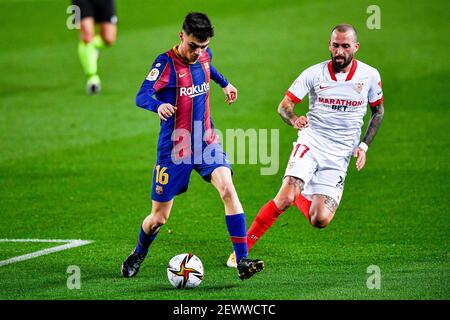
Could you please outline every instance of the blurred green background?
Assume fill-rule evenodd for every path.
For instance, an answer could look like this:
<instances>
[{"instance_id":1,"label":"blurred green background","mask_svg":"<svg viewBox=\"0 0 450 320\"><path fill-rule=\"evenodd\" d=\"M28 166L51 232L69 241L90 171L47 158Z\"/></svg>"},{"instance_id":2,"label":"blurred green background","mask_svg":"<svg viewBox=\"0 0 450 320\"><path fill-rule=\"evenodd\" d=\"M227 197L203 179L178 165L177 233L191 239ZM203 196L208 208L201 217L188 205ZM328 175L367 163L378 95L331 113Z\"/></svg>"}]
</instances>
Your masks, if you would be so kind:
<instances>
[{"instance_id":1,"label":"blurred green background","mask_svg":"<svg viewBox=\"0 0 450 320\"><path fill-rule=\"evenodd\" d=\"M0 220L0 238L83 239L94 240L93 244L10 265L0 267L0 299L449 299L449 148L447 96L449 79L449 1L378 1L381 12L381 30L369 30L366 25L368 1L206 1L117 1L118 39L113 47L101 51L99 67L103 90L99 96L85 96L85 81L77 56L78 31L66 29L68 0L0 0ZM235 271L225 267L225 262L232 248L226 230L222 205L215 190L193 173L188 193L177 198L169 221L156 240L138 276L132 279L120 278L120 264L134 246L141 222L150 210L149 197L159 124L157 115L134 106L135 95L156 56L176 45L183 18L190 10L207 12L216 31L210 46L214 55L213 63L239 90L239 101L231 107L226 105L220 87L211 85L211 109L215 126L222 131L233 128L280 129L280 168L275 176L260 176L260 165L233 165L235 185L245 209L249 226L261 206L276 195L296 133L277 116L276 109L286 90L302 70L329 57L327 45L331 28L341 22L353 23L357 29L361 46L356 58L377 68L381 73L385 98L385 119L369 153L365 169L357 173L353 159L349 168L344 196L335 218L327 229L313 229L295 208L289 209L258 243L251 253L266 260L266 270L245 283L238 280ZM173 255L189 251L199 256L205 265L205 280L197 290L185 291L173 290L167 281L165 266ZM0 243L0 261L52 245ZM82 273L82 290L67 290L68 265L79 265ZM369 265L379 265L382 275L381 290L369 290L366 285ZM307 111L307 100L295 108L300 115Z\"/></svg>"}]
</instances>

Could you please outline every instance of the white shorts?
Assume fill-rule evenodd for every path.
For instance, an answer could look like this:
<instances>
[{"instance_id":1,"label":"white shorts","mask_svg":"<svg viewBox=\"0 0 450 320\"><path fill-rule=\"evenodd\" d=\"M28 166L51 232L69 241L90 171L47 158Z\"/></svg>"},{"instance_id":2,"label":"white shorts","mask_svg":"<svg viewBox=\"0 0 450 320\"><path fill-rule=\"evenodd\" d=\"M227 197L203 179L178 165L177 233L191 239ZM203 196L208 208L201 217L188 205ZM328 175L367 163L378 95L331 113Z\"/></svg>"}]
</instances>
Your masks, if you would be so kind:
<instances>
[{"instance_id":1,"label":"white shorts","mask_svg":"<svg viewBox=\"0 0 450 320\"><path fill-rule=\"evenodd\" d=\"M313 195L318 194L326 195L332 198L339 204L341 200L344 188L344 183L350 159L350 156L337 156L326 153L314 147L306 137L299 137L297 141L293 144L294 147L288 162L284 177L291 176L301 179L304 183L304 188L301 194L311 201Z\"/></svg>"}]
</instances>

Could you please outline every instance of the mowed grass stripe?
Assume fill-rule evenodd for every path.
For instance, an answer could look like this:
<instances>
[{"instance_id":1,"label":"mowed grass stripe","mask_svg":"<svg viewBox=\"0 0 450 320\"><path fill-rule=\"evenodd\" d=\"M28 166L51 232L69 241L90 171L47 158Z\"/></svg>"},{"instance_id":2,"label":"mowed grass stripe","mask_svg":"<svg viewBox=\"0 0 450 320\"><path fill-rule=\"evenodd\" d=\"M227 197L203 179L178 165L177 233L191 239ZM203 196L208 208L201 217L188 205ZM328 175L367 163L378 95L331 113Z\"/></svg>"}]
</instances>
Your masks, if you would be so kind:
<instances>
[{"instance_id":1,"label":"mowed grass stripe","mask_svg":"<svg viewBox=\"0 0 450 320\"><path fill-rule=\"evenodd\" d=\"M342 2L337 7L324 1L305 4L296 2L264 2L261 6L271 10L250 9L256 5L243 0L238 15L206 1L197 7L211 14L217 31L211 45L214 55L213 62L240 90L239 102L230 108L224 104L221 89L212 85L212 115L217 128L280 128L280 170L276 176L260 176L259 166L235 165L234 181L248 218L248 226L261 206L275 196L296 133L278 118L276 108L286 89L302 69L328 58L326 43L331 25L344 21L355 22L360 32L361 47L357 58L378 68L382 75L386 101L386 118L368 154L367 168L357 173L352 160L346 183L344 198L332 224L325 230L313 229L296 209L289 209L255 247L251 255L265 259L268 269L249 281L240 282L234 271L224 266L231 248L224 221L222 205L216 192L194 173L187 193L177 198L171 217L156 241L137 278L121 279L120 264L135 244L140 223L150 209L149 194L159 124L156 115L134 107L134 96L155 56L176 43L181 19L192 4L182 4L171 20L160 16L150 21L148 6L127 6L121 1L119 38L115 47L102 52L100 67L104 83L104 93L98 97L84 97L83 78L76 57L76 33L56 28L52 35L53 25L62 25L64 13L48 17L35 37L19 35L21 28L10 29L18 44L0 53L0 64L6 72L0 75L2 152L0 156L1 237L33 237L78 238L96 240L91 245L0 268L0 297L4 299L379 299L446 299L449 295L448 219L444 219L448 208L448 127L445 92L448 76L447 53L435 31L446 27L436 7L430 8L428 2L416 2L413 8L405 2L382 2L382 30L366 30L365 25L367 3ZM181 291L172 289L166 279L165 270L168 259L181 252L195 252L205 264L205 281L197 290ZM382 290L369 290L366 285L368 265L379 265L382 276ZM81 266L82 290L67 290L68 265ZM415 19L418 13L431 32L423 32ZM296 110L300 113L307 109L306 99Z\"/></svg>"}]
</instances>

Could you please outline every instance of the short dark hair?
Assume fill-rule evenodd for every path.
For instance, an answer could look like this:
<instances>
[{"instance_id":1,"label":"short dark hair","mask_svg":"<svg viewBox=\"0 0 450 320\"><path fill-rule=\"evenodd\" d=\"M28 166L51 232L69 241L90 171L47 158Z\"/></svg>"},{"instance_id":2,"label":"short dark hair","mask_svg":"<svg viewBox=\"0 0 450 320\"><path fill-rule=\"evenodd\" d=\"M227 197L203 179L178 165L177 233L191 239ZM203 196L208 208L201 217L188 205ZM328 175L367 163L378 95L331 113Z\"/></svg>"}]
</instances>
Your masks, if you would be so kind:
<instances>
[{"instance_id":1,"label":"short dark hair","mask_svg":"<svg viewBox=\"0 0 450 320\"><path fill-rule=\"evenodd\" d=\"M354 35L354 39L356 43L357 39L357 32L354 26L350 24L343 23L343 24L336 25L333 29L331 33L332 34L335 30L343 33L349 31L353 31Z\"/></svg>"},{"instance_id":2,"label":"short dark hair","mask_svg":"<svg viewBox=\"0 0 450 320\"><path fill-rule=\"evenodd\" d=\"M209 38L213 37L214 33L213 26L212 28L211 22L206 14L198 12L190 12L185 18L182 28L184 32L188 35L192 35L201 42L205 42Z\"/></svg>"}]
</instances>

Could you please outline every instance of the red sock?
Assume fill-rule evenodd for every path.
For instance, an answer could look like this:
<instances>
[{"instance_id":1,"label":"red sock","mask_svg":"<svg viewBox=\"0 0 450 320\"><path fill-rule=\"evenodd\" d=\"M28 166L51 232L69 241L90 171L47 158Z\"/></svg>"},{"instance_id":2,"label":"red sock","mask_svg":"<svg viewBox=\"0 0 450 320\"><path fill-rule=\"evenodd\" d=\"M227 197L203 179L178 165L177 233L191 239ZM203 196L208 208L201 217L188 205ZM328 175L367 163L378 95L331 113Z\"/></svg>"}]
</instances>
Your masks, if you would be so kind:
<instances>
[{"instance_id":1,"label":"red sock","mask_svg":"<svg viewBox=\"0 0 450 320\"><path fill-rule=\"evenodd\" d=\"M296 199L294 202L294 204L297 208L298 210L302 212L305 217L306 217L308 221L310 221L310 217L309 215L311 203L311 201L307 199L300 194Z\"/></svg>"},{"instance_id":2,"label":"red sock","mask_svg":"<svg viewBox=\"0 0 450 320\"><path fill-rule=\"evenodd\" d=\"M277 219L279 215L283 213L283 211L279 210L273 200L271 200L263 206L260 210L247 233L247 240L248 252L255 243L272 225Z\"/></svg>"}]
</instances>

